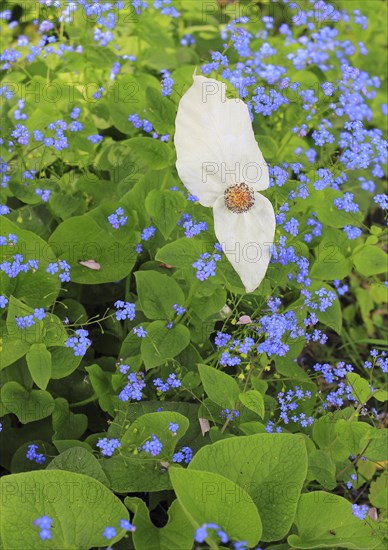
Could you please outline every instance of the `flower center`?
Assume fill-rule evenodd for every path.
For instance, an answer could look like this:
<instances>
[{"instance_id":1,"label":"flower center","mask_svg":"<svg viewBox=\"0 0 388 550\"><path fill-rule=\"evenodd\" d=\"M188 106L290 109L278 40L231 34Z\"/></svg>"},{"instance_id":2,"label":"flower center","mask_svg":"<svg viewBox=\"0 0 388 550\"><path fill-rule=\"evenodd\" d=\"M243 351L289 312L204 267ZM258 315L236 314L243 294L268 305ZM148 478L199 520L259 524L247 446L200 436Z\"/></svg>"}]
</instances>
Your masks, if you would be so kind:
<instances>
[{"instance_id":1,"label":"flower center","mask_svg":"<svg viewBox=\"0 0 388 550\"><path fill-rule=\"evenodd\" d=\"M238 183L240 184L231 185L225 190L224 195L225 203L228 209L235 213L242 213L246 212L251 209L255 202L254 191L251 187L244 183Z\"/></svg>"}]
</instances>

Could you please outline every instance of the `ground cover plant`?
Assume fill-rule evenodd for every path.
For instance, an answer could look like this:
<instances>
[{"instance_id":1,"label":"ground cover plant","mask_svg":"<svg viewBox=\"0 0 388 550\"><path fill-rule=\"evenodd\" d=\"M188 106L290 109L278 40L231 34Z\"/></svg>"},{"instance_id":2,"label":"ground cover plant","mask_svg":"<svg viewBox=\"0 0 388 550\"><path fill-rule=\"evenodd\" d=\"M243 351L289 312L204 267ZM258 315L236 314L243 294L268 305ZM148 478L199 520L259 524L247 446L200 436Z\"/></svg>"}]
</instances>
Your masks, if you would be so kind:
<instances>
[{"instance_id":1,"label":"ground cover plant","mask_svg":"<svg viewBox=\"0 0 388 550\"><path fill-rule=\"evenodd\" d=\"M142 550L335 548L386 549L387 500L386 358L386 208L387 71L386 66L387 6L382 0L355 1L111 0L6 0L1 2L1 207L1 297L1 433L2 501L1 546L4 550L109 548ZM228 223L218 224L216 208L192 187L189 167L193 157L215 172L220 168L215 150L228 134L236 136L240 118L229 124L223 112L202 136L198 117L206 118L206 101L179 126L177 114L195 75L216 83L249 120L241 139L252 132L268 168L268 181L255 196L276 217L276 232L258 217L245 230L238 222L230 243L222 243ZM252 283L252 244L266 240L269 246L258 263L263 272ZM224 199L242 217L239 200L253 200L246 187L234 187ZM243 140L233 143L244 157Z\"/></svg>"}]
</instances>

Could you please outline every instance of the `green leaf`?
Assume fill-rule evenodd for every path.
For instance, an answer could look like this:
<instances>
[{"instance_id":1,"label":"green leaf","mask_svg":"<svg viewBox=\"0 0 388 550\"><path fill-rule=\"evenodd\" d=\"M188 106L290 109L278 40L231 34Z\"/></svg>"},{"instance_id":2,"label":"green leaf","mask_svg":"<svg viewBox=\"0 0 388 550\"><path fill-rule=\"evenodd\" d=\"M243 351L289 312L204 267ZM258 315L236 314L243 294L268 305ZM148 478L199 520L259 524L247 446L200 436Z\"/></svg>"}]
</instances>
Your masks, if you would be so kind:
<instances>
[{"instance_id":1,"label":"green leaf","mask_svg":"<svg viewBox=\"0 0 388 550\"><path fill-rule=\"evenodd\" d=\"M316 310L316 314L319 321L327 326L340 335L342 328L342 313L340 301L337 294L337 298L333 301L332 305L328 307L325 311ZM309 288L309 291L313 293L321 288L336 294L335 290L331 286L324 283L314 281Z\"/></svg>"},{"instance_id":2,"label":"green leaf","mask_svg":"<svg viewBox=\"0 0 388 550\"><path fill-rule=\"evenodd\" d=\"M153 125L158 133L165 134L173 132L176 111L175 106L169 98L162 96L161 92L149 86L146 91L146 96L148 108L147 111L147 117Z\"/></svg>"},{"instance_id":3,"label":"green leaf","mask_svg":"<svg viewBox=\"0 0 388 550\"><path fill-rule=\"evenodd\" d=\"M83 215L70 218L61 223L52 234L49 241L56 249L61 259L67 261L71 267L71 280L76 283L89 284L116 282L128 276L135 264L137 256L134 248L140 240L139 232L133 231L132 227L137 225L137 220L126 211L129 218L128 226L117 229L113 228L108 221L108 216L114 213L119 204L110 202L101 205L95 209ZM92 270L82 265L78 262L91 259L100 264L100 270Z\"/></svg>"},{"instance_id":4,"label":"green leaf","mask_svg":"<svg viewBox=\"0 0 388 550\"><path fill-rule=\"evenodd\" d=\"M161 406L160 400L147 401L132 403L123 403L121 400L115 409L116 415L108 430L109 437L115 437L121 439L123 433L127 428L128 424L132 424L136 419L148 413L156 413ZM178 402L170 401L163 401L162 407L163 411L167 411L179 413L189 419L189 426L187 432L181 437L180 446L190 446L194 451L205 443L201 432L198 417L199 404L182 401Z\"/></svg>"},{"instance_id":5,"label":"green leaf","mask_svg":"<svg viewBox=\"0 0 388 550\"><path fill-rule=\"evenodd\" d=\"M201 319L205 319L212 315L218 314L226 304L226 293L225 289L220 286L211 286L211 294L202 296L198 295L193 297L190 307L191 311L197 314Z\"/></svg>"},{"instance_id":6,"label":"green leaf","mask_svg":"<svg viewBox=\"0 0 388 550\"><path fill-rule=\"evenodd\" d=\"M295 513L300 492L307 473L307 455L306 448L303 438L297 435L285 434L270 434L266 433L222 440L214 444L205 446L197 452L188 468L203 471L219 473L231 480L248 492L258 508L263 526L262 541L268 541L279 540L287 534L291 526Z\"/></svg>"},{"instance_id":7,"label":"green leaf","mask_svg":"<svg viewBox=\"0 0 388 550\"><path fill-rule=\"evenodd\" d=\"M144 363L147 370L163 364L169 359L173 358L186 348L190 342L190 332L186 326L180 325L176 325L169 329L165 327L165 322L161 321L155 321L147 326L147 336L142 340L141 347L141 351Z\"/></svg>"},{"instance_id":8,"label":"green leaf","mask_svg":"<svg viewBox=\"0 0 388 550\"><path fill-rule=\"evenodd\" d=\"M355 373L348 373L347 378L348 382L352 388L352 394L360 404L365 404L373 395L369 383L363 378L359 375Z\"/></svg>"},{"instance_id":9,"label":"green leaf","mask_svg":"<svg viewBox=\"0 0 388 550\"><path fill-rule=\"evenodd\" d=\"M371 441L364 453L364 456L369 460L376 462L382 462L388 460L388 430L384 430L376 428L371 431L370 435Z\"/></svg>"},{"instance_id":10,"label":"green leaf","mask_svg":"<svg viewBox=\"0 0 388 550\"><path fill-rule=\"evenodd\" d=\"M365 448L372 431L372 427L368 424L364 422L349 421L342 419L338 419L335 424L335 430L342 444L346 446L349 451L349 454L356 456Z\"/></svg>"},{"instance_id":11,"label":"green leaf","mask_svg":"<svg viewBox=\"0 0 388 550\"><path fill-rule=\"evenodd\" d=\"M134 513L134 517L132 522L136 529L132 536L134 545L136 550L152 549L153 550L171 550L175 548L181 550L192 550L194 535L194 528L177 500L174 500L168 510L169 521L163 528L159 528L154 525L151 520L149 511L144 501L136 497L126 497L124 503L130 511Z\"/></svg>"},{"instance_id":12,"label":"green leaf","mask_svg":"<svg viewBox=\"0 0 388 550\"><path fill-rule=\"evenodd\" d=\"M352 262L349 258L345 258L340 249L338 242L338 234L335 243L330 236L323 239L315 250L316 260L313 265L310 274L312 278L324 280L333 280L337 279L341 280L348 276L352 269Z\"/></svg>"},{"instance_id":13,"label":"green leaf","mask_svg":"<svg viewBox=\"0 0 388 550\"><path fill-rule=\"evenodd\" d=\"M265 408L264 399L261 393L255 390L249 390L244 393L240 393L239 398L245 407L254 412L261 418L263 418L265 413Z\"/></svg>"},{"instance_id":14,"label":"green leaf","mask_svg":"<svg viewBox=\"0 0 388 550\"><path fill-rule=\"evenodd\" d=\"M176 314L173 308L173 304L184 305L185 299L183 292L177 282L167 275L154 271L138 271L135 275L140 305L144 313L148 319L172 319Z\"/></svg>"},{"instance_id":15,"label":"green leaf","mask_svg":"<svg viewBox=\"0 0 388 550\"><path fill-rule=\"evenodd\" d=\"M135 458L131 458L119 456L112 456L111 458L99 460L105 473L109 480L109 484L112 490L117 493L156 492L166 490L170 490L172 487L168 473L163 469L161 463L157 464L154 460Z\"/></svg>"},{"instance_id":16,"label":"green leaf","mask_svg":"<svg viewBox=\"0 0 388 550\"><path fill-rule=\"evenodd\" d=\"M1 399L2 403L7 410L15 414L21 423L25 424L45 418L51 415L55 407L54 400L48 391L36 390L27 391L21 384L13 381L5 383L1 391Z\"/></svg>"},{"instance_id":17,"label":"green leaf","mask_svg":"<svg viewBox=\"0 0 388 550\"><path fill-rule=\"evenodd\" d=\"M159 190L155 189L150 192L145 201L145 205L147 212L152 218L157 227L163 235L166 240L169 237L174 228L175 228L185 206L185 201L184 197L176 192L168 190Z\"/></svg>"},{"instance_id":18,"label":"green leaf","mask_svg":"<svg viewBox=\"0 0 388 550\"><path fill-rule=\"evenodd\" d=\"M278 149L278 146L274 140L274 139L267 135L261 134L257 134L259 135L255 135L256 140L260 148L265 159L271 159L275 157Z\"/></svg>"},{"instance_id":19,"label":"green leaf","mask_svg":"<svg viewBox=\"0 0 388 550\"><path fill-rule=\"evenodd\" d=\"M127 449L132 450L132 448L137 449L150 439L153 434L156 434L158 438L163 444L163 448L160 454L155 459L156 461L167 460L171 459L176 445L181 438L186 432L189 426L189 422L187 418L179 413L167 411L159 411L161 412L148 413L141 416L134 421L124 434L121 440L123 452ZM176 423L179 427L175 436L169 429L170 423Z\"/></svg>"},{"instance_id":20,"label":"green leaf","mask_svg":"<svg viewBox=\"0 0 388 550\"><path fill-rule=\"evenodd\" d=\"M52 368L51 379L59 379L64 378L70 375L78 366L82 359L82 356L75 356L73 350L69 348L61 346L50 346L48 349L51 354L52 362Z\"/></svg>"},{"instance_id":21,"label":"green leaf","mask_svg":"<svg viewBox=\"0 0 388 550\"><path fill-rule=\"evenodd\" d=\"M75 414L70 411L69 404L66 399L60 397L55 399L55 408L53 412L52 418L54 434L53 435L53 440L59 439L62 440L67 440L80 438L86 430L88 423L88 417L84 414Z\"/></svg>"},{"instance_id":22,"label":"green leaf","mask_svg":"<svg viewBox=\"0 0 388 550\"><path fill-rule=\"evenodd\" d=\"M205 243L192 239L182 238L166 245L159 250L158 251L155 257L156 260L176 267L185 268L191 268L193 271L192 264L198 260L200 255L206 251Z\"/></svg>"},{"instance_id":23,"label":"green leaf","mask_svg":"<svg viewBox=\"0 0 388 550\"><path fill-rule=\"evenodd\" d=\"M313 440L319 447L330 455L334 461L346 460L351 452L348 449L341 441L335 429L335 425L339 418L338 415L333 415L333 413L327 413L326 415L321 417L314 422L313 427Z\"/></svg>"},{"instance_id":24,"label":"green leaf","mask_svg":"<svg viewBox=\"0 0 388 550\"><path fill-rule=\"evenodd\" d=\"M372 275L376 275L387 271L388 258L386 253L381 249L375 246L366 245L358 249L357 249L352 258L355 268L363 275L367 277Z\"/></svg>"},{"instance_id":25,"label":"green leaf","mask_svg":"<svg viewBox=\"0 0 388 550\"><path fill-rule=\"evenodd\" d=\"M329 188L324 189L326 190L313 190L306 201L306 204L311 204L315 211L320 222L330 227L341 228L347 225L353 225L358 226L363 219L363 215L361 211L356 213L339 210L334 204L334 198L342 198L342 192Z\"/></svg>"},{"instance_id":26,"label":"green leaf","mask_svg":"<svg viewBox=\"0 0 388 550\"><path fill-rule=\"evenodd\" d=\"M224 476L212 472L195 470L194 468L184 469L173 467L170 471L170 477L179 502L187 515L196 528L205 523L215 523L220 526L222 530L226 532L231 540L245 540L251 548L259 542L262 532L261 520L257 509L251 497L243 488ZM212 543L211 548L218 548Z\"/></svg>"},{"instance_id":27,"label":"green leaf","mask_svg":"<svg viewBox=\"0 0 388 550\"><path fill-rule=\"evenodd\" d=\"M384 510L388 508L388 471L384 471L376 480L372 482L370 486L369 499L372 505L376 507Z\"/></svg>"},{"instance_id":28,"label":"green leaf","mask_svg":"<svg viewBox=\"0 0 388 550\"><path fill-rule=\"evenodd\" d=\"M224 408L234 409L239 399L240 391L237 382L229 375L213 367L206 365L198 365L198 369L205 392L212 401L221 407Z\"/></svg>"},{"instance_id":29,"label":"green leaf","mask_svg":"<svg viewBox=\"0 0 388 550\"><path fill-rule=\"evenodd\" d=\"M104 485L109 487L109 483L108 479L103 471L99 462L93 455L93 454L84 448L80 447L73 447L63 452L54 458L47 467L47 470L63 470L83 474L95 479Z\"/></svg>"},{"instance_id":30,"label":"green leaf","mask_svg":"<svg viewBox=\"0 0 388 550\"><path fill-rule=\"evenodd\" d=\"M51 360L52 362L51 354L46 348L45 344L32 344L26 356L27 364L32 378L35 383L40 389L45 390L50 379L51 375Z\"/></svg>"},{"instance_id":31,"label":"green leaf","mask_svg":"<svg viewBox=\"0 0 388 550\"><path fill-rule=\"evenodd\" d=\"M39 534L40 530L33 523L36 519L45 515L53 519L52 539L44 541L44 545L48 550L69 549L87 550L93 548L106 546L106 539L103 535L104 526L115 526L118 534L109 544L113 544L122 538L126 533L119 525L120 519L129 519L128 511L119 499L100 482L88 476L67 471L45 470L8 475L1 479L3 499L2 514L2 538L5 550L20 548L31 550L41 547L42 543Z\"/></svg>"},{"instance_id":32,"label":"green leaf","mask_svg":"<svg viewBox=\"0 0 388 550\"><path fill-rule=\"evenodd\" d=\"M380 541L376 531L364 522L355 517L352 513L350 502L339 496L321 491L317 491L301 495L296 515L295 522L299 535L293 534L288 537L288 543L293 548L305 549L316 548L341 548L363 550L372 549L378 546Z\"/></svg>"},{"instance_id":33,"label":"green leaf","mask_svg":"<svg viewBox=\"0 0 388 550\"><path fill-rule=\"evenodd\" d=\"M172 160L172 150L168 144L148 137L137 137L123 142L137 158L141 160L149 169L158 170L165 168L171 164Z\"/></svg>"},{"instance_id":34,"label":"green leaf","mask_svg":"<svg viewBox=\"0 0 388 550\"><path fill-rule=\"evenodd\" d=\"M114 411L114 401L112 398L113 390L111 382L112 373L105 372L98 364L96 364L85 367L85 369L89 376L90 382L94 390L98 397L99 404L102 410L109 412L113 417Z\"/></svg>"},{"instance_id":35,"label":"green leaf","mask_svg":"<svg viewBox=\"0 0 388 550\"><path fill-rule=\"evenodd\" d=\"M336 466L330 455L324 451L320 450L316 450L309 454L308 477L312 480L316 480L325 488L331 490L337 486L336 477Z\"/></svg>"},{"instance_id":36,"label":"green leaf","mask_svg":"<svg viewBox=\"0 0 388 550\"><path fill-rule=\"evenodd\" d=\"M12 293L14 297L27 304L33 308L50 306L55 300L59 292L60 286L59 281L57 276L50 275L46 270L50 262L54 262L57 258L53 248L37 235L33 232L21 229L18 225L13 223L7 218L2 215L1 226L1 235L16 234L19 240L15 246L0 246L0 261L2 262L19 253L23 255L24 263L31 259L39 260L39 268L35 271L31 269L27 272L20 273L17 278L17 285Z\"/></svg>"}]
</instances>

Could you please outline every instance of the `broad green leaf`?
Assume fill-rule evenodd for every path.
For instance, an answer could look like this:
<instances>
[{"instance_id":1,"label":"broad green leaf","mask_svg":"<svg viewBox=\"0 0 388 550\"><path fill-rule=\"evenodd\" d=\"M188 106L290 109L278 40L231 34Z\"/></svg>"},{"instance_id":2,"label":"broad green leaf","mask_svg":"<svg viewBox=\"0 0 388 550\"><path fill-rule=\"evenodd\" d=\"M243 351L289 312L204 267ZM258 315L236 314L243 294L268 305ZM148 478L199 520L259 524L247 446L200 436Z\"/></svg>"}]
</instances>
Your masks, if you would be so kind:
<instances>
[{"instance_id":1,"label":"broad green leaf","mask_svg":"<svg viewBox=\"0 0 388 550\"><path fill-rule=\"evenodd\" d=\"M226 293L225 289L220 286L212 286L210 295L198 295L194 297L191 303L190 309L195 313L202 319L205 319L210 316L219 313L226 304Z\"/></svg>"},{"instance_id":2,"label":"broad green leaf","mask_svg":"<svg viewBox=\"0 0 388 550\"><path fill-rule=\"evenodd\" d=\"M369 383L363 378L359 375L352 372L347 374L347 379L349 384L352 388L352 394L360 404L366 403L373 395Z\"/></svg>"},{"instance_id":3,"label":"broad green leaf","mask_svg":"<svg viewBox=\"0 0 388 550\"><path fill-rule=\"evenodd\" d=\"M375 246L366 245L356 250L353 256L354 267L363 275L367 277L387 272L388 258L386 253L381 249Z\"/></svg>"},{"instance_id":4,"label":"broad green leaf","mask_svg":"<svg viewBox=\"0 0 388 550\"><path fill-rule=\"evenodd\" d=\"M243 405L257 414L261 418L263 418L265 413L265 406L263 397L261 393L255 390L249 390L244 393L240 393L239 398Z\"/></svg>"},{"instance_id":5,"label":"broad green leaf","mask_svg":"<svg viewBox=\"0 0 388 550\"><path fill-rule=\"evenodd\" d=\"M125 432L121 440L123 451L128 450L137 449L150 439L153 434L157 435L158 439L162 442L163 448L159 456L155 457L155 461L167 460L171 459L175 448L178 442L186 432L189 426L189 422L187 418L176 412L163 411L159 412L145 414L136 419ZM178 424L179 427L175 436L169 429L170 423Z\"/></svg>"},{"instance_id":6,"label":"broad green leaf","mask_svg":"<svg viewBox=\"0 0 388 550\"><path fill-rule=\"evenodd\" d=\"M330 455L324 451L318 449L309 454L308 459L309 460L308 467L308 479L317 480L320 485L325 488L331 490L337 486L336 477L336 466Z\"/></svg>"},{"instance_id":7,"label":"broad green leaf","mask_svg":"<svg viewBox=\"0 0 388 550\"><path fill-rule=\"evenodd\" d=\"M384 510L388 508L388 472L384 471L377 479L370 484L369 499L372 505L376 507Z\"/></svg>"},{"instance_id":8,"label":"broad green leaf","mask_svg":"<svg viewBox=\"0 0 388 550\"><path fill-rule=\"evenodd\" d=\"M141 351L146 369L150 369L163 364L169 359L173 358L180 353L189 345L190 339L190 333L187 327L182 325L178 325L174 326L170 329L166 328L166 323L162 321L154 321L148 325L147 329L148 335L142 340L141 347Z\"/></svg>"},{"instance_id":9,"label":"broad green leaf","mask_svg":"<svg viewBox=\"0 0 388 550\"><path fill-rule=\"evenodd\" d=\"M170 133L174 130L174 125L176 110L175 106L169 98L162 96L161 92L149 86L146 91L147 107L147 117L152 123L157 132L164 134Z\"/></svg>"},{"instance_id":10,"label":"broad green leaf","mask_svg":"<svg viewBox=\"0 0 388 550\"><path fill-rule=\"evenodd\" d=\"M51 378L54 379L59 379L64 378L70 375L78 366L82 359L82 356L75 356L73 349L62 346L49 345L51 346L47 349L51 354L52 361Z\"/></svg>"},{"instance_id":11,"label":"broad green leaf","mask_svg":"<svg viewBox=\"0 0 388 550\"><path fill-rule=\"evenodd\" d=\"M136 244L140 241L140 234L132 229L137 226L137 221L129 212L125 212L129 219L126 226L115 229L111 226L107 219L110 214L114 213L119 203L108 202L83 215L70 218L61 223L51 235L49 242L57 251L61 259L67 261L71 267L71 280L76 283L89 284L116 282L126 277L131 271L135 263L137 256L135 249ZM100 264L100 270L93 270L78 263L91 259Z\"/></svg>"},{"instance_id":12,"label":"broad green leaf","mask_svg":"<svg viewBox=\"0 0 388 550\"><path fill-rule=\"evenodd\" d=\"M47 467L47 470L63 470L83 474L95 479L104 485L109 487L109 483L107 478L103 471L99 462L90 451L78 446L69 449L63 452L54 458Z\"/></svg>"},{"instance_id":13,"label":"broad green leaf","mask_svg":"<svg viewBox=\"0 0 388 550\"><path fill-rule=\"evenodd\" d=\"M324 324L330 328L338 334L341 334L342 326L342 311L340 302L338 295L331 305L324 311L316 310L316 314L320 322ZM319 283L315 281L309 288L309 291L314 292L321 288L325 288L326 290L336 294L335 290L327 284L323 283Z\"/></svg>"},{"instance_id":14,"label":"broad green leaf","mask_svg":"<svg viewBox=\"0 0 388 550\"><path fill-rule=\"evenodd\" d=\"M154 271L138 271L135 275L140 305L144 313L148 319L172 319L177 315L172 305L177 304L181 306L185 304L185 298L183 292L177 282L167 275Z\"/></svg>"},{"instance_id":15,"label":"broad green leaf","mask_svg":"<svg viewBox=\"0 0 388 550\"><path fill-rule=\"evenodd\" d=\"M168 144L148 137L136 137L123 142L134 155L148 167L154 170L159 170L165 168L171 164L172 160L172 150Z\"/></svg>"},{"instance_id":16,"label":"broad green leaf","mask_svg":"<svg viewBox=\"0 0 388 550\"><path fill-rule=\"evenodd\" d=\"M196 528L205 523L216 523L226 532L231 540L245 540L251 548L259 542L262 532L262 527L260 516L253 500L243 488L224 476L207 471L200 471L193 468L182 469L173 466L170 470L170 477L178 500L188 517ZM213 542L212 548L216 548Z\"/></svg>"},{"instance_id":17,"label":"broad green leaf","mask_svg":"<svg viewBox=\"0 0 388 550\"><path fill-rule=\"evenodd\" d=\"M202 243L199 241L192 239L182 238L166 245L158 251L155 257L156 260L176 267L193 269L192 264L198 260L201 254L206 252L206 243Z\"/></svg>"},{"instance_id":18,"label":"broad green leaf","mask_svg":"<svg viewBox=\"0 0 388 550\"><path fill-rule=\"evenodd\" d=\"M32 524L36 519L46 515L53 519L52 530L52 540L44 540L44 546L49 550L69 549L86 550L93 548L106 546L106 539L103 535L104 526L116 526L117 536L109 542L113 544L125 536L125 531L120 528L120 519L129 519L127 510L120 500L100 482L88 476L67 471L45 470L8 475L1 479L3 499L2 514L2 538L5 550L20 548L27 550L34 550L43 544L39 536L40 529Z\"/></svg>"},{"instance_id":19,"label":"broad green leaf","mask_svg":"<svg viewBox=\"0 0 388 550\"><path fill-rule=\"evenodd\" d=\"M17 285L12 293L14 297L24 302L33 308L50 306L55 300L59 292L60 286L57 275L50 275L46 270L50 262L54 262L57 258L55 249L33 232L21 229L18 225L13 223L2 215L1 224L1 235L8 236L9 233L14 234L18 237L17 245L11 246L0 246L0 262L11 259L16 254L22 254L24 259L24 263L34 259L39 261L37 270L30 269L25 273L19 273L17 280Z\"/></svg>"},{"instance_id":20,"label":"broad green leaf","mask_svg":"<svg viewBox=\"0 0 388 550\"><path fill-rule=\"evenodd\" d=\"M27 354L26 358L29 371L34 382L40 389L45 390L50 379L51 375L51 369L52 359L51 354L46 348L45 344L32 344Z\"/></svg>"},{"instance_id":21,"label":"broad green leaf","mask_svg":"<svg viewBox=\"0 0 388 550\"><path fill-rule=\"evenodd\" d=\"M153 550L171 550L175 549L184 550L192 550L194 537L194 527L184 512L178 501L174 500L168 510L169 522L162 528L157 528L152 522L150 518L149 511L144 501L136 497L126 497L124 503L130 511L134 513L134 517L132 522L136 529L132 536L134 545L136 550L152 549Z\"/></svg>"},{"instance_id":22,"label":"broad green leaf","mask_svg":"<svg viewBox=\"0 0 388 550\"><path fill-rule=\"evenodd\" d=\"M213 367L206 365L198 365L198 369L205 392L212 401L221 407L224 408L234 409L239 399L240 392L238 384L233 377Z\"/></svg>"},{"instance_id":23,"label":"broad green leaf","mask_svg":"<svg viewBox=\"0 0 388 550\"><path fill-rule=\"evenodd\" d=\"M196 453L188 469L202 470L221 474L245 489L252 498L258 509L263 526L262 541L268 541L279 540L287 534L291 526L296 509L301 489L307 473L307 455L306 448L303 438L297 435L285 434L265 434L256 435L225 439L214 444L205 446Z\"/></svg>"},{"instance_id":24,"label":"broad green leaf","mask_svg":"<svg viewBox=\"0 0 388 550\"><path fill-rule=\"evenodd\" d=\"M347 225L358 226L363 219L363 215L361 211L356 213L339 210L334 204L334 198L342 198L343 193L339 191L329 188L322 190L312 190L305 204L311 204L316 212L319 221L328 226L340 229Z\"/></svg>"},{"instance_id":25,"label":"broad green leaf","mask_svg":"<svg viewBox=\"0 0 388 550\"><path fill-rule=\"evenodd\" d=\"M370 436L371 440L369 444L364 453L364 456L369 460L375 462L382 462L388 460L388 430L384 429L384 430L375 428L371 430Z\"/></svg>"},{"instance_id":26,"label":"broad green leaf","mask_svg":"<svg viewBox=\"0 0 388 550\"><path fill-rule=\"evenodd\" d=\"M32 390L28 391L20 384L11 380L5 384L1 390L1 401L6 410L15 414L21 423L24 424L42 419L51 415L55 407L54 400L49 392L41 390Z\"/></svg>"},{"instance_id":27,"label":"broad green leaf","mask_svg":"<svg viewBox=\"0 0 388 550\"><path fill-rule=\"evenodd\" d=\"M142 459L117 456L113 456L110 458L100 460L101 465L105 473L109 480L109 485L113 491L118 493L155 492L166 490L170 490L172 487L168 473L162 465L154 460L147 458Z\"/></svg>"},{"instance_id":28,"label":"broad green leaf","mask_svg":"<svg viewBox=\"0 0 388 550\"><path fill-rule=\"evenodd\" d=\"M99 404L102 410L109 412L113 417L114 411L114 400L112 396L114 392L113 391L111 380L112 374L103 370L98 364L94 364L89 366L85 367L85 369L88 373L91 385L98 397Z\"/></svg>"},{"instance_id":29,"label":"broad green leaf","mask_svg":"<svg viewBox=\"0 0 388 550\"><path fill-rule=\"evenodd\" d=\"M335 430L342 444L344 444L352 455L356 456L364 450L373 429L370 425L364 422L348 421L342 419L338 419L335 424Z\"/></svg>"},{"instance_id":30,"label":"broad green leaf","mask_svg":"<svg viewBox=\"0 0 388 550\"><path fill-rule=\"evenodd\" d=\"M151 216L154 223L163 235L166 240L169 237L174 228L176 228L177 223L181 216L186 202L183 196L176 192L169 190L160 190L154 189L148 195L145 202L145 206L148 214Z\"/></svg>"},{"instance_id":31,"label":"broad green leaf","mask_svg":"<svg viewBox=\"0 0 388 550\"><path fill-rule=\"evenodd\" d=\"M293 548L305 549L316 548L341 548L363 550L376 548L381 542L376 531L353 515L350 502L339 496L322 491L318 491L301 495L296 514L295 523L299 535L293 534L288 537L288 543Z\"/></svg>"},{"instance_id":32,"label":"broad green leaf","mask_svg":"<svg viewBox=\"0 0 388 550\"><path fill-rule=\"evenodd\" d=\"M70 411L69 404L66 399L59 397L55 399L55 408L52 415L53 428L54 432L53 436L53 440L60 439L64 440L80 438L86 430L88 423L88 419L86 415L81 413L75 414Z\"/></svg>"},{"instance_id":33,"label":"broad green leaf","mask_svg":"<svg viewBox=\"0 0 388 550\"><path fill-rule=\"evenodd\" d=\"M189 420L189 426L187 431L182 437L179 444L181 446L190 446L194 451L205 443L204 442L198 419L199 404L182 401L178 402L172 401L165 401L161 404L160 400L153 401L146 401L135 403L123 403L121 400L116 408L115 406L116 415L108 430L109 437L121 438L127 428L128 424L132 424L135 420L148 413L155 413L162 409L162 411L179 413Z\"/></svg>"}]
</instances>

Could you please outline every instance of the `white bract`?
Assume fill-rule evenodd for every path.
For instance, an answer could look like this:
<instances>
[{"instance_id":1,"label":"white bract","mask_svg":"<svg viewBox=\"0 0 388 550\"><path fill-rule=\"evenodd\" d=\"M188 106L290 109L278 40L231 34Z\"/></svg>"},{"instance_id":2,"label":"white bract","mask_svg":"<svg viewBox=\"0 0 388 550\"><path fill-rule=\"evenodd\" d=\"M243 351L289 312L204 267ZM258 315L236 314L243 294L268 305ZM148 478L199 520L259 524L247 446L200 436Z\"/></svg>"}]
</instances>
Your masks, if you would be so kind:
<instances>
[{"instance_id":1,"label":"white bract","mask_svg":"<svg viewBox=\"0 0 388 550\"><path fill-rule=\"evenodd\" d=\"M263 280L269 264L275 229L275 215L270 201L258 192L267 189L269 184L268 169L255 139L247 105L242 100L226 98L226 85L216 80L199 76L193 76L194 83L181 99L176 119L175 144L177 155L177 170L182 181L189 191L198 197L201 205L213 208L215 232L224 252L241 279L247 292L253 292Z\"/></svg>"}]
</instances>

